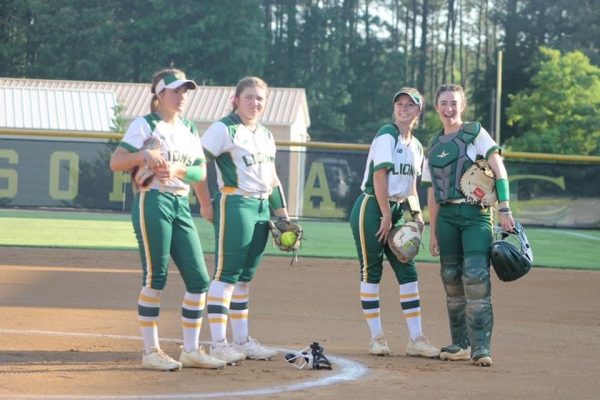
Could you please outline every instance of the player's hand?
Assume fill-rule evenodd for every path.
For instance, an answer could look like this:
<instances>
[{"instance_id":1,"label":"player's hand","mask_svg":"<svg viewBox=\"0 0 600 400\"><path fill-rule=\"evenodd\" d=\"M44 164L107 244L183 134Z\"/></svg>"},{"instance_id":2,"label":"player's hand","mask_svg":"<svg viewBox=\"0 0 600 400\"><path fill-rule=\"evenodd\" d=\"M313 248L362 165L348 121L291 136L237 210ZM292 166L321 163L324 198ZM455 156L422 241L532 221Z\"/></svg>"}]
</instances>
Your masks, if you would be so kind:
<instances>
[{"instance_id":1,"label":"player's hand","mask_svg":"<svg viewBox=\"0 0 600 400\"><path fill-rule=\"evenodd\" d=\"M200 209L200 213L201 217L205 219L207 221L212 224L214 220L214 210L212 205L210 202L204 205L201 205Z\"/></svg>"},{"instance_id":2,"label":"player's hand","mask_svg":"<svg viewBox=\"0 0 600 400\"><path fill-rule=\"evenodd\" d=\"M154 171L157 169L166 167L167 162L162 155L160 148L155 149L150 149L144 150L144 160L147 166Z\"/></svg>"},{"instance_id":3,"label":"player's hand","mask_svg":"<svg viewBox=\"0 0 600 400\"><path fill-rule=\"evenodd\" d=\"M440 253L439 248L437 237L434 233L430 233L430 239L429 248L431 255L435 257L439 256Z\"/></svg>"},{"instance_id":4,"label":"player's hand","mask_svg":"<svg viewBox=\"0 0 600 400\"><path fill-rule=\"evenodd\" d=\"M513 217L511 213L504 214L500 213L499 216L500 224L504 232L511 232L513 231L515 227L515 223Z\"/></svg>"},{"instance_id":5,"label":"player's hand","mask_svg":"<svg viewBox=\"0 0 600 400\"><path fill-rule=\"evenodd\" d=\"M182 179L186 176L187 168L183 163L177 162L172 163L167 163L165 167L157 169L155 172L159 180L163 183L165 183L171 179L176 178Z\"/></svg>"},{"instance_id":6,"label":"player's hand","mask_svg":"<svg viewBox=\"0 0 600 400\"><path fill-rule=\"evenodd\" d=\"M423 234L424 229L425 225L424 221L420 213L414 218L414 221L418 223L420 233Z\"/></svg>"},{"instance_id":7,"label":"player's hand","mask_svg":"<svg viewBox=\"0 0 600 400\"><path fill-rule=\"evenodd\" d=\"M376 235L379 241L386 244L388 235L392 227L391 218L391 214L387 215L382 216L382 217L379 229L376 233Z\"/></svg>"}]
</instances>

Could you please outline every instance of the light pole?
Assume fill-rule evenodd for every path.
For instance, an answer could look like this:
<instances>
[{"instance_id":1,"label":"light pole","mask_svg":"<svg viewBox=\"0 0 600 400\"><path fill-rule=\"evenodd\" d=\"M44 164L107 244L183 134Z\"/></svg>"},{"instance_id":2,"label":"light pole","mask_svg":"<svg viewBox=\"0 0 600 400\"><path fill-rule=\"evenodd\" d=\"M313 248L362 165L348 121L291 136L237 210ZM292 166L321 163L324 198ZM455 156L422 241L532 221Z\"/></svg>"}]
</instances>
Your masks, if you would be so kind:
<instances>
[{"instance_id":1,"label":"light pole","mask_svg":"<svg viewBox=\"0 0 600 400\"><path fill-rule=\"evenodd\" d=\"M500 140L501 136L500 133L501 111L501 105L502 83L502 51L499 49L497 59L497 77L495 111L495 140L498 145L501 145Z\"/></svg>"}]
</instances>

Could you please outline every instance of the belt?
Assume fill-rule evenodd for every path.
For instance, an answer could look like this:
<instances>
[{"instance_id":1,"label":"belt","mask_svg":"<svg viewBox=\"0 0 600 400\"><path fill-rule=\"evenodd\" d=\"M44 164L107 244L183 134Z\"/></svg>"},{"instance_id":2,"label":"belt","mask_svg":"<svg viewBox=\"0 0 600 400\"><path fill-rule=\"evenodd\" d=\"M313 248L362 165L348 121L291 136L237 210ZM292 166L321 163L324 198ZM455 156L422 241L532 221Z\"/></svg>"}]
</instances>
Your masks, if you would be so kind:
<instances>
[{"instance_id":1,"label":"belt","mask_svg":"<svg viewBox=\"0 0 600 400\"><path fill-rule=\"evenodd\" d=\"M406 199L405 197L399 196L391 196L388 198L389 202L398 203L403 203Z\"/></svg>"},{"instance_id":2,"label":"belt","mask_svg":"<svg viewBox=\"0 0 600 400\"><path fill-rule=\"evenodd\" d=\"M467 203L467 202L466 198L461 198L459 199L451 199L446 201L446 203L453 204L458 204Z\"/></svg>"},{"instance_id":3,"label":"belt","mask_svg":"<svg viewBox=\"0 0 600 400\"><path fill-rule=\"evenodd\" d=\"M490 207L485 207L483 206L479 203L469 201L465 198L460 198L462 199L452 199L448 200L444 203L442 204L467 204L474 205L484 208L482 209L486 209Z\"/></svg>"},{"instance_id":4,"label":"belt","mask_svg":"<svg viewBox=\"0 0 600 400\"><path fill-rule=\"evenodd\" d=\"M227 194L239 195L242 196L255 198L260 199L268 199L268 198L270 194L265 192L250 192L243 190L239 188L225 186L221 188L221 192Z\"/></svg>"},{"instance_id":5,"label":"belt","mask_svg":"<svg viewBox=\"0 0 600 400\"><path fill-rule=\"evenodd\" d=\"M182 188L163 187L156 189L157 188L149 189L143 189L138 191L143 192L147 192L151 190L155 190L159 191L163 193L168 193L172 194L176 196L187 196L190 192L186 189Z\"/></svg>"}]
</instances>

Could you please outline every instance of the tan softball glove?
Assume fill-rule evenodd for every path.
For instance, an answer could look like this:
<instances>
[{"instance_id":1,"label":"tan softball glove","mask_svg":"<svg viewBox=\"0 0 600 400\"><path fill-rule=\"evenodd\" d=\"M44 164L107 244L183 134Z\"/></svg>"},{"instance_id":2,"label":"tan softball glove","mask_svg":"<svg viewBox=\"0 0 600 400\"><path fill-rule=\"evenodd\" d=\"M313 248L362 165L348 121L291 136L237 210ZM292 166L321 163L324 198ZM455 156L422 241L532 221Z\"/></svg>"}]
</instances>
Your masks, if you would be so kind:
<instances>
[{"instance_id":1,"label":"tan softball glove","mask_svg":"<svg viewBox=\"0 0 600 400\"><path fill-rule=\"evenodd\" d=\"M407 222L403 225L394 228L389 232L387 242L388 245L400 262L407 263L417 255L422 242L421 236L424 226L422 222L413 220Z\"/></svg>"},{"instance_id":2,"label":"tan softball glove","mask_svg":"<svg viewBox=\"0 0 600 400\"><path fill-rule=\"evenodd\" d=\"M479 159L462 175L460 182L460 188L468 202L479 204L483 207L488 207L493 205L498 201L495 186L495 175L493 171L486 160Z\"/></svg>"},{"instance_id":3,"label":"tan softball glove","mask_svg":"<svg viewBox=\"0 0 600 400\"><path fill-rule=\"evenodd\" d=\"M146 165L141 167L135 166L131 171L131 175L132 181L135 186L138 190L147 188L151 183L154 176L154 172ZM161 148L161 143L159 138L152 136L144 142L142 147L139 151L151 150L155 150Z\"/></svg>"}]
</instances>

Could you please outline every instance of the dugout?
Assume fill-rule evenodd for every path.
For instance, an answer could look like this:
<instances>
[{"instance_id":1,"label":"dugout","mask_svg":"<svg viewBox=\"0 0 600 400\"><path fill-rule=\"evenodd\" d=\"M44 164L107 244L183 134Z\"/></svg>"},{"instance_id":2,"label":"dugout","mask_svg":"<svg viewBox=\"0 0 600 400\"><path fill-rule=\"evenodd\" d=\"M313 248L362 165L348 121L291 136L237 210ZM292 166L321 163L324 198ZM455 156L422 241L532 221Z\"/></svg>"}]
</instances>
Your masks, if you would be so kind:
<instances>
[{"instance_id":1,"label":"dugout","mask_svg":"<svg viewBox=\"0 0 600 400\"><path fill-rule=\"evenodd\" d=\"M126 126L135 118L149 113L150 84L107 82L7 78L0 78L0 161L0 205L21 206L82 206L78 198L100 196L100 191L93 195L79 192L79 175L72 170L61 180L64 170L76 162L98 164L92 169L101 170L103 161L91 159L93 150L81 145L66 145L66 141L103 143L112 149L120 136L115 133L116 105L123 108L118 116L123 118ZM309 141L308 129L310 120L305 90L300 88L270 88L268 101L261 123L272 131L278 143L299 143ZM235 92L235 87L199 86L197 90L191 91L184 116L195 121L201 133L213 122L231 111L230 98ZM292 215L301 215L305 168L305 147L278 146L281 151L277 167L282 182L287 191L288 207ZM128 176L124 175L113 179L108 206L100 202L86 202L87 208L126 208L126 192L119 193L119 187L128 182ZM32 170L36 168L48 170L44 165L52 164L53 156L56 164L46 182L40 179L27 180L26 175L36 175ZM36 188L27 188L18 182L37 182ZM107 150L97 147L98 152L105 158ZM98 171L92 171L96 178L106 178ZM7 181L2 184L2 176Z\"/></svg>"}]
</instances>

